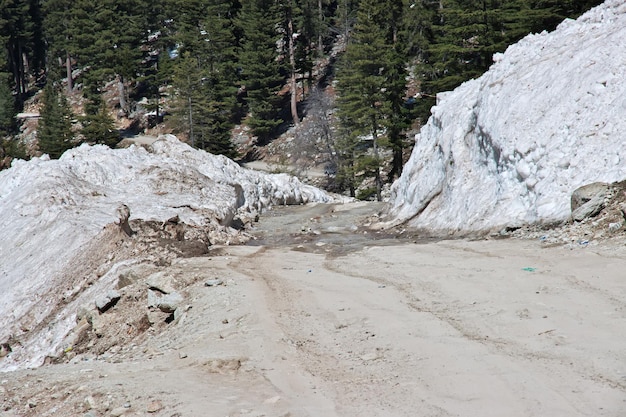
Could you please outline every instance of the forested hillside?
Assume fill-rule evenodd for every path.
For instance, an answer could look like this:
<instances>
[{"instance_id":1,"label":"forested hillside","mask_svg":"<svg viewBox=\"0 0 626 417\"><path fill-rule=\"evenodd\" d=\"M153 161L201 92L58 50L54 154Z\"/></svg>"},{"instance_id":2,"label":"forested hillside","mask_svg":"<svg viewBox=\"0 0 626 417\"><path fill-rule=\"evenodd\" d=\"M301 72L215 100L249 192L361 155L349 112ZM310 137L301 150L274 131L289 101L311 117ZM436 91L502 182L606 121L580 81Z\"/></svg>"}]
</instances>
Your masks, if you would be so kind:
<instances>
[{"instance_id":1,"label":"forested hillside","mask_svg":"<svg viewBox=\"0 0 626 417\"><path fill-rule=\"evenodd\" d=\"M366 198L381 198L381 187L399 176L409 142L406 137L407 128L426 121L436 93L454 88L464 81L481 74L491 65L491 57L530 32L551 30L566 17L575 17L601 1L597 0L259 0L0 0L0 135L3 139L0 157L26 155L14 138L19 128L16 116L36 93L41 99L37 150L56 158L66 150L83 142L113 145L120 139L113 117L130 117L140 108L150 115L147 124L167 123L193 146L214 153L237 157L231 138L233 127L240 122L250 127L261 145L272 140L283 126L297 125L307 117L305 102L331 75L337 96L330 129L336 176L335 187L353 195L366 178L372 185L359 196ZM117 90L114 114L104 98L105 86L115 85ZM383 152L390 155L390 163L382 164ZM338 59L329 56L340 45Z\"/></svg>"}]
</instances>

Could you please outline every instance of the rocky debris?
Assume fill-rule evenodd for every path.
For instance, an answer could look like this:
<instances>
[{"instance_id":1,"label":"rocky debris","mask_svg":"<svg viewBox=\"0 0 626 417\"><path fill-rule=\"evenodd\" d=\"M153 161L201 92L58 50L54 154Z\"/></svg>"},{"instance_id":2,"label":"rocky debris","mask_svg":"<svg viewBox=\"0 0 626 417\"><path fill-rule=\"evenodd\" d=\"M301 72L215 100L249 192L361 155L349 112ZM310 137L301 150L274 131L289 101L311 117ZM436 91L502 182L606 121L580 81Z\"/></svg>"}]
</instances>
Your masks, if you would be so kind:
<instances>
[{"instance_id":1,"label":"rocky debris","mask_svg":"<svg viewBox=\"0 0 626 417\"><path fill-rule=\"evenodd\" d=\"M511 237L529 239L539 239L543 245L563 245L571 247L585 247L591 245L596 245L604 241L620 239L620 243L625 238L624 231L624 225L626 221L626 180L612 184L594 183L576 190L572 196L572 208L579 213L593 213L597 211L593 216L583 217L578 221L572 212L572 220L556 224L547 224L531 225L508 231L502 231L496 235L500 237ZM597 204L600 208L590 209Z\"/></svg>"},{"instance_id":2,"label":"rocky debris","mask_svg":"<svg viewBox=\"0 0 626 417\"><path fill-rule=\"evenodd\" d=\"M118 291L113 289L108 291L105 295L99 297L95 300L95 304L97 308L100 313L104 313L105 312L116 304L120 300L121 296Z\"/></svg>"}]
</instances>

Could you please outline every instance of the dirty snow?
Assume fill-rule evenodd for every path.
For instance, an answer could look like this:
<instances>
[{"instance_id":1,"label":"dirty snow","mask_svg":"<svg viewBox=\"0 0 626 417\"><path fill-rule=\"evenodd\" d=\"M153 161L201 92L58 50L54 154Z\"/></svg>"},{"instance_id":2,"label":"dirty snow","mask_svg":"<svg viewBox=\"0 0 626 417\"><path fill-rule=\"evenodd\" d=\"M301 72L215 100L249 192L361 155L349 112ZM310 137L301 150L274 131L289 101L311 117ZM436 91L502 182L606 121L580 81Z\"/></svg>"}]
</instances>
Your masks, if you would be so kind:
<instances>
[{"instance_id":1,"label":"dirty snow","mask_svg":"<svg viewBox=\"0 0 626 417\"><path fill-rule=\"evenodd\" d=\"M597 181L610 182L626 179L626 3L613 0L591 10L575 21L567 19L554 32L529 35L494 58L495 64L482 77L465 83L453 91L440 94L428 122L417 136L415 148L402 176L393 186L387 220L393 223L407 222L411 226L450 233L497 230L531 223L547 223L566 220L570 214L570 195L577 187Z\"/></svg>"},{"instance_id":2,"label":"dirty snow","mask_svg":"<svg viewBox=\"0 0 626 417\"><path fill-rule=\"evenodd\" d=\"M7 360L0 362L0 369L8 370L18 366L34 366L40 364L45 356L54 350L74 323L71 317L49 317L61 304L72 301L78 291L61 278L68 273L69 262L109 225L120 222L118 209L123 203L130 208L130 220L138 219L164 222L176 216L184 223L206 230L228 229L234 217L253 218L264 209L274 205L333 201L334 197L285 174L271 175L242 168L227 158L195 150L169 134L154 142L149 151L142 147L112 150L104 146L83 145L67 152L58 160L50 160L46 156L28 161L16 161L11 168L0 173L0 257L0 342L6 342L11 336L22 340L30 331L41 331L42 337L35 338L20 364ZM211 243L227 243L232 231L224 234L226 241L217 240ZM42 323L46 323L47 329L40 329Z\"/></svg>"}]
</instances>

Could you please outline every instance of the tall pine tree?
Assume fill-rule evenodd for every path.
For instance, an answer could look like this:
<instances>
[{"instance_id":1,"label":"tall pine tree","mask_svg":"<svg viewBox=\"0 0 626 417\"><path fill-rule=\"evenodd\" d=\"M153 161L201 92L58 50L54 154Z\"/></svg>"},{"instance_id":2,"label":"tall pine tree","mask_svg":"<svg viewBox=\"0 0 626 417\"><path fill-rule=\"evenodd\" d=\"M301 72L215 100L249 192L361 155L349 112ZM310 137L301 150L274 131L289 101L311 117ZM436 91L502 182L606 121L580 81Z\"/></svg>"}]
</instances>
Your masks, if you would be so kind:
<instances>
[{"instance_id":1,"label":"tall pine tree","mask_svg":"<svg viewBox=\"0 0 626 417\"><path fill-rule=\"evenodd\" d=\"M52 82L48 82L44 88L43 93L43 106L40 113L39 125L37 130L38 146L40 151L47 154L53 159L57 159L67 150L75 146L72 128L72 121L73 115L64 95L59 92Z\"/></svg>"},{"instance_id":2,"label":"tall pine tree","mask_svg":"<svg viewBox=\"0 0 626 417\"><path fill-rule=\"evenodd\" d=\"M342 166L347 169L373 177L376 197L380 202L382 186L380 150L379 149L381 136L386 133L390 135L388 139L394 150L394 162L400 165L392 170L392 177L401 169L403 141L402 136L407 120L401 111L405 93L405 74L402 50L400 46L398 22L402 21L402 0L389 0L382 2L371 0L362 0L359 6L356 23L353 29L344 55L341 59L340 71L337 76L339 97L338 102L338 116L343 129L351 137L345 140L349 148L345 156L356 159ZM370 137L372 154L363 152L363 140ZM348 178L354 177L351 173Z\"/></svg>"},{"instance_id":3,"label":"tall pine tree","mask_svg":"<svg viewBox=\"0 0 626 417\"><path fill-rule=\"evenodd\" d=\"M187 134L193 146L218 154L223 154L231 157L235 156L234 147L231 141L231 132L238 109L237 101L235 41L232 24L235 4L229 0L204 0L200 2L187 4L188 12L179 13L175 38L179 47L179 57L172 62L172 79L176 92L175 116Z\"/></svg>"},{"instance_id":4,"label":"tall pine tree","mask_svg":"<svg viewBox=\"0 0 626 417\"><path fill-rule=\"evenodd\" d=\"M241 49L238 53L242 79L246 92L246 101L250 115L248 123L261 144L267 142L282 122L281 112L284 102L284 97L279 94L282 87L286 81L288 72L282 55L282 50L278 50L282 37L280 30L281 17L277 2L273 0L243 0L238 22L243 35Z\"/></svg>"}]
</instances>

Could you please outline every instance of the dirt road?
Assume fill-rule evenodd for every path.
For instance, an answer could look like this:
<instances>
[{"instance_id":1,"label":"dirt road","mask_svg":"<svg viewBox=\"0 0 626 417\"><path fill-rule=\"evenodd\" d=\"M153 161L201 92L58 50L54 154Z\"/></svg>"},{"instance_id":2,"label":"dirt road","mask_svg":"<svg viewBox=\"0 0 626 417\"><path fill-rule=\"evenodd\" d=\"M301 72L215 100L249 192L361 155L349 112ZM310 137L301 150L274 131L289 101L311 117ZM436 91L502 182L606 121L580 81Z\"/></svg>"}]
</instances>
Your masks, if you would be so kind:
<instances>
[{"instance_id":1,"label":"dirt road","mask_svg":"<svg viewBox=\"0 0 626 417\"><path fill-rule=\"evenodd\" d=\"M179 260L163 270L183 285L187 311L173 323L154 325L130 344L113 346L102 354L82 353L66 363L0 375L0 415L83 416L136 415L173 416L508 416L613 416L626 416L626 250L624 246L582 247L578 250L541 246L541 242L516 240L415 242L374 234L358 226L378 207L360 204L349 206L312 206L278 210L263 217L255 230L258 240L250 246L213 248L209 256ZM219 277L225 285L205 286L205 281ZM125 298L107 314L114 314L130 301ZM136 308L146 308L142 299Z\"/></svg>"}]
</instances>

